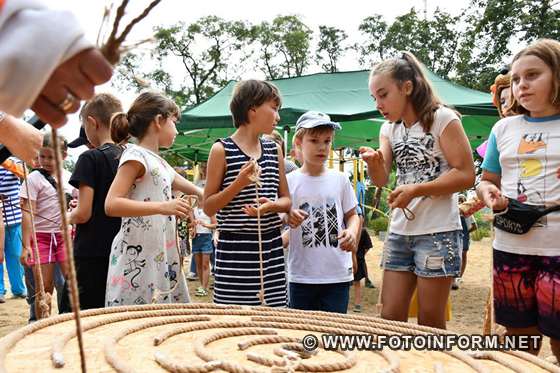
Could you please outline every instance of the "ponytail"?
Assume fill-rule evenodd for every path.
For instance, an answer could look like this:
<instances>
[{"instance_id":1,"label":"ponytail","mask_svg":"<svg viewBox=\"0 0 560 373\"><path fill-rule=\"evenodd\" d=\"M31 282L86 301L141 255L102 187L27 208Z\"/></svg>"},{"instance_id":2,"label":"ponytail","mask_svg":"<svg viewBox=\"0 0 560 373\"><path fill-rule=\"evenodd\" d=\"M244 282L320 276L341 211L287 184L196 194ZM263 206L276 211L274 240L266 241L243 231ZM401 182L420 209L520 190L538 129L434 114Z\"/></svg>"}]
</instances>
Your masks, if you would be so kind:
<instances>
[{"instance_id":1,"label":"ponytail","mask_svg":"<svg viewBox=\"0 0 560 373\"><path fill-rule=\"evenodd\" d=\"M153 120L159 115L166 119L170 117L180 118L180 111L178 106L170 99L158 92L152 91L144 91L134 101L128 112L118 112L112 115L110 121L110 127L111 137L114 142L120 145L124 145L132 136L140 140L145 136Z\"/></svg>"},{"instance_id":2,"label":"ponytail","mask_svg":"<svg viewBox=\"0 0 560 373\"><path fill-rule=\"evenodd\" d=\"M435 112L442 104L434 92L432 87L425 75L420 63L412 53L404 51L400 57L386 60L375 66L370 75L370 78L375 75L382 73L389 73L392 79L394 79L400 87L407 81L412 82L412 91L410 97L411 104L425 132L429 132L433 124L435 116Z\"/></svg>"},{"instance_id":3,"label":"ponytail","mask_svg":"<svg viewBox=\"0 0 560 373\"><path fill-rule=\"evenodd\" d=\"M110 121L110 130L111 138L116 144L120 145L124 145L131 137L130 132L130 128L127 113L123 112L117 112L112 115Z\"/></svg>"}]
</instances>

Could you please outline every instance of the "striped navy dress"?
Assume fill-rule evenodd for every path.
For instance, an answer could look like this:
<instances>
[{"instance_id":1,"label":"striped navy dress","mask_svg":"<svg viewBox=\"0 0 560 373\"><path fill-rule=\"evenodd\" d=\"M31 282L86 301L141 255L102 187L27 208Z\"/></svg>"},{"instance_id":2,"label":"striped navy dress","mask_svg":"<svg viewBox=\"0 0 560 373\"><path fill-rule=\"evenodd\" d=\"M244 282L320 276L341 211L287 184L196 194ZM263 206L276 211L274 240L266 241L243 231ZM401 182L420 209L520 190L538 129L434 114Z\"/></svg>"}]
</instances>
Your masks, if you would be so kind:
<instances>
[{"instance_id":1,"label":"striped navy dress","mask_svg":"<svg viewBox=\"0 0 560 373\"><path fill-rule=\"evenodd\" d=\"M261 288L257 221L256 217L250 217L241 210L244 205L254 203L256 196L256 185L252 184L243 189L231 202L217 213L219 236L216 252L214 298L214 303L248 305L261 305L258 295ZM280 228L282 224L278 213L269 213L261 216L261 229L265 296L266 306L286 306L287 294L283 252ZM266 197L272 200L277 198L279 182L277 144L268 140L261 140L261 157L257 161L261 169L261 177L262 186L259 190L259 197ZM221 186L221 190L229 186L236 178L242 166L250 159L235 143L231 138L217 140L224 146L226 158L226 172Z\"/></svg>"}]
</instances>

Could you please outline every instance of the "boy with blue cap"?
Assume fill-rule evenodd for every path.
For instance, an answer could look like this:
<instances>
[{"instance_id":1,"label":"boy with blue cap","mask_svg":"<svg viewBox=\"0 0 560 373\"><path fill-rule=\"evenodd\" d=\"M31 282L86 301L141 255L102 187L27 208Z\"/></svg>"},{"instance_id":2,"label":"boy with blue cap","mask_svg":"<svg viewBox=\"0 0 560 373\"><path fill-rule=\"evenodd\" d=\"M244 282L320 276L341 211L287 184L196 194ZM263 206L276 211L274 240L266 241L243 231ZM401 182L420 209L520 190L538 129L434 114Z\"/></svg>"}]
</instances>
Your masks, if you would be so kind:
<instances>
[{"instance_id":1,"label":"boy with blue cap","mask_svg":"<svg viewBox=\"0 0 560 373\"><path fill-rule=\"evenodd\" d=\"M295 144L302 156L303 164L301 168L287 175L287 179L292 201L292 210L284 218L291 228L288 261L290 308L346 313L349 299L349 289L353 280L352 253L356 251L356 241L360 227L360 220L356 213L357 199L348 178L341 172L327 168L325 164L328 158L335 131L341 129L340 124L332 121L327 114L311 111L303 114L296 123Z\"/></svg>"}]
</instances>

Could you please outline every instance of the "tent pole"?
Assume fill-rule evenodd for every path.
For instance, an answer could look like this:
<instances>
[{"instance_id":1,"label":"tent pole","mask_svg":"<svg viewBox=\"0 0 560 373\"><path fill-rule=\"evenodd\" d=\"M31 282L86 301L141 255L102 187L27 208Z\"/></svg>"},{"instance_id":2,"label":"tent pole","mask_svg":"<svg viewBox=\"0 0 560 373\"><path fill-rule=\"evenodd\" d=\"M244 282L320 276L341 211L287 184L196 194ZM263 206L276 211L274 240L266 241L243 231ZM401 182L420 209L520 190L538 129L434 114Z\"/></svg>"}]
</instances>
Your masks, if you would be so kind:
<instances>
[{"instance_id":1,"label":"tent pole","mask_svg":"<svg viewBox=\"0 0 560 373\"><path fill-rule=\"evenodd\" d=\"M289 126L285 126L284 129L284 148L283 150L284 154L284 158L288 158L288 143L289 133L290 129Z\"/></svg>"},{"instance_id":2,"label":"tent pole","mask_svg":"<svg viewBox=\"0 0 560 373\"><path fill-rule=\"evenodd\" d=\"M353 185L355 193L357 189L358 173L358 161L357 159L353 159Z\"/></svg>"}]
</instances>

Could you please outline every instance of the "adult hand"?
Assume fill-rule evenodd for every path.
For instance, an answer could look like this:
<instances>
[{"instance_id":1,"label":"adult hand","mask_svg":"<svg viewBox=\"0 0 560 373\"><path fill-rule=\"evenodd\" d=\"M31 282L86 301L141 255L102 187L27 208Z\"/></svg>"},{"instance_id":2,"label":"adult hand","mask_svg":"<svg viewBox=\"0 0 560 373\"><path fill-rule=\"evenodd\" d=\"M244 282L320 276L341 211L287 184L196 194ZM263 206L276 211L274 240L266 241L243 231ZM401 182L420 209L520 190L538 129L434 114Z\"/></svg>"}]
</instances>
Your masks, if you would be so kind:
<instances>
[{"instance_id":1,"label":"adult hand","mask_svg":"<svg viewBox=\"0 0 560 373\"><path fill-rule=\"evenodd\" d=\"M33 160L38 154L39 150L42 145L43 139L43 133L28 123L20 119L14 117L10 115L6 115L5 119L0 124L0 143L4 144L13 155L18 158L29 164L32 164Z\"/></svg>"},{"instance_id":2,"label":"adult hand","mask_svg":"<svg viewBox=\"0 0 560 373\"><path fill-rule=\"evenodd\" d=\"M97 49L85 49L57 67L49 79L38 97L33 104L31 108L42 120L57 128L65 124L67 120L66 115L77 111L80 106L80 100L86 100L94 96L94 86L107 82L111 78L112 72L112 67Z\"/></svg>"}]
</instances>

